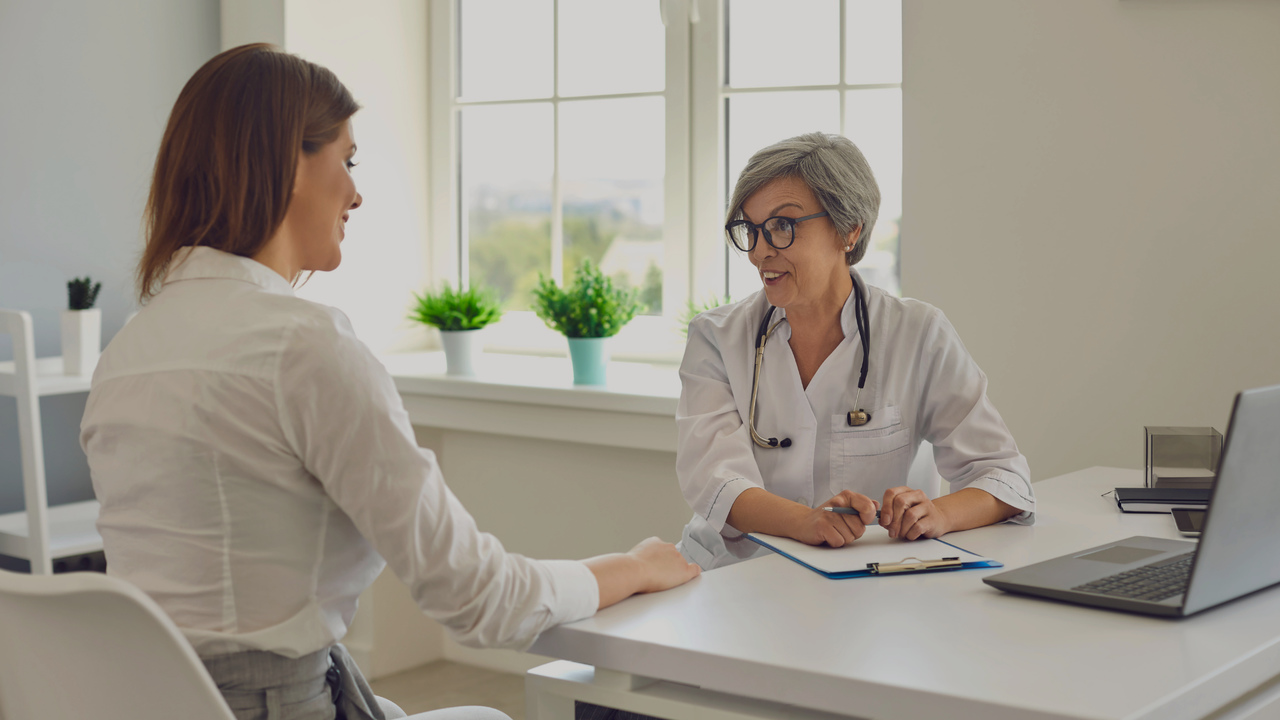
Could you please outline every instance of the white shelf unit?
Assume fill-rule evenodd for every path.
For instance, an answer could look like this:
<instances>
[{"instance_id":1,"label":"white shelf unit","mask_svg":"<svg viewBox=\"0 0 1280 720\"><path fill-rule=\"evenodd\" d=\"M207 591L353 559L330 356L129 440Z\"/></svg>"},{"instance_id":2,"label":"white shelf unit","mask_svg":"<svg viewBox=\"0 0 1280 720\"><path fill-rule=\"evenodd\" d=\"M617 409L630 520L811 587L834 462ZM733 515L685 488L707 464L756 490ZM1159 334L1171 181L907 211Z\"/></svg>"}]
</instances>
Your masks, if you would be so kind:
<instances>
[{"instance_id":1,"label":"white shelf unit","mask_svg":"<svg viewBox=\"0 0 1280 720\"><path fill-rule=\"evenodd\" d=\"M96 500L48 506L39 401L41 397L89 391L92 369L84 376L64 376L62 357L35 358L31 315L27 312L0 309L0 333L8 333L13 339L13 361L0 362L0 396L16 397L25 507L23 511L0 515L0 554L30 560L32 574L52 574L54 559L102 550L102 540L96 528L99 506Z\"/></svg>"}]
</instances>

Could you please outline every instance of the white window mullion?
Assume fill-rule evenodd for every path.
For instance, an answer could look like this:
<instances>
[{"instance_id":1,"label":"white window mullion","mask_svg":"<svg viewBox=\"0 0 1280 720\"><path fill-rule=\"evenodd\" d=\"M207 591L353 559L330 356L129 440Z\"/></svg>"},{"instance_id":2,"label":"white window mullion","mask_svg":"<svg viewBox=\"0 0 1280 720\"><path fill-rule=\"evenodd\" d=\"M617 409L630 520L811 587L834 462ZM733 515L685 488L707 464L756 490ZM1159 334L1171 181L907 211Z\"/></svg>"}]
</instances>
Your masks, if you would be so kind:
<instances>
[{"instance_id":1,"label":"white window mullion","mask_svg":"<svg viewBox=\"0 0 1280 720\"><path fill-rule=\"evenodd\" d=\"M426 276L435 284L445 280L456 283L465 282L465 257L459 239L460 206L458 148L458 115L454 108L457 86L457 25L456 4L450 0L436 0L429 5L430 69L431 86L429 92L429 149L430 157L429 182L430 196L428 200L431 234L428 253L429 271Z\"/></svg>"},{"instance_id":2,"label":"white window mullion","mask_svg":"<svg viewBox=\"0 0 1280 720\"><path fill-rule=\"evenodd\" d=\"M559 66L559 0L553 0L553 10L552 29L553 34L552 51L553 62L552 67L553 80L552 84L553 134L553 165L551 189L551 249L550 253L551 271L550 275L554 281L563 285L564 281L563 263L564 253L563 212L563 195L560 168L561 163L560 142L561 135L560 125Z\"/></svg>"},{"instance_id":3,"label":"white window mullion","mask_svg":"<svg viewBox=\"0 0 1280 720\"><path fill-rule=\"evenodd\" d=\"M727 153L723 142L725 82L724 38L725 12L723 0L689 0L698 3L700 21L691 26L690 89L691 239L689 245L689 283L695 303L709 296L722 296L727 290L723 217L726 188L724 177Z\"/></svg>"},{"instance_id":4,"label":"white window mullion","mask_svg":"<svg viewBox=\"0 0 1280 720\"><path fill-rule=\"evenodd\" d=\"M690 270L693 258L691 238L696 236L692 208L691 142L690 47L691 28L698 25L692 21L693 4L698 0L665 0L664 14L666 22L665 119L665 148L664 211L663 314L671 318L679 317L690 297L697 297Z\"/></svg>"},{"instance_id":5,"label":"white window mullion","mask_svg":"<svg viewBox=\"0 0 1280 720\"><path fill-rule=\"evenodd\" d=\"M841 134L847 134L846 102L847 86L847 64L846 60L847 46L846 38L847 28L847 0L840 0L839 21L839 84L840 88L839 97L839 105L840 121L839 126Z\"/></svg>"}]
</instances>

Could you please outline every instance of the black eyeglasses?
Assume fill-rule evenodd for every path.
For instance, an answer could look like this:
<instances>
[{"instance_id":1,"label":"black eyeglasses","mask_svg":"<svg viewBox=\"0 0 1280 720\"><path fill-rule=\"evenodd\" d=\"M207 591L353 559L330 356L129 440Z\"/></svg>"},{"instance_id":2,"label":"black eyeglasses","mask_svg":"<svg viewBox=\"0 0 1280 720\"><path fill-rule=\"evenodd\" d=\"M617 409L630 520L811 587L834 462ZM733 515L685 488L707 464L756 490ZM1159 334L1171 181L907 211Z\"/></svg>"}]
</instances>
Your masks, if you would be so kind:
<instances>
[{"instance_id":1,"label":"black eyeglasses","mask_svg":"<svg viewBox=\"0 0 1280 720\"><path fill-rule=\"evenodd\" d=\"M828 212L824 211L799 218L776 216L767 219L762 223L756 224L744 219L731 222L725 226L729 240L738 249L744 252L749 252L756 246L759 231L763 231L766 242L776 249L786 249L793 244L796 224L811 219L827 216Z\"/></svg>"}]
</instances>

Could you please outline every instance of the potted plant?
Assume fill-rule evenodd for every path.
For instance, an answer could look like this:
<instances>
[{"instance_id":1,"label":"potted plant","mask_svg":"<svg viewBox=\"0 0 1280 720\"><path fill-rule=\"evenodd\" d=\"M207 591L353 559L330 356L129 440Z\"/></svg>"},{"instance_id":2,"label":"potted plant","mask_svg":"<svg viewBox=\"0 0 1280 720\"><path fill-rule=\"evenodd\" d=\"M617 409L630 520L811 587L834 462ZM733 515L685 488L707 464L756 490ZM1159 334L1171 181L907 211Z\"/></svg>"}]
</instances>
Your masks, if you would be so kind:
<instances>
[{"instance_id":1,"label":"potted plant","mask_svg":"<svg viewBox=\"0 0 1280 720\"><path fill-rule=\"evenodd\" d=\"M731 302L731 300L727 295L722 297L712 295L705 298L700 302L696 302L692 299L688 300L684 311L678 320L677 329L681 335L687 338L688 327L695 317L703 313Z\"/></svg>"},{"instance_id":2,"label":"potted plant","mask_svg":"<svg viewBox=\"0 0 1280 720\"><path fill-rule=\"evenodd\" d=\"M447 375L468 376L474 375L474 361L480 347L477 339L479 330L501 318L502 312L500 305L494 294L487 289L474 285L466 289L455 289L446 281L438 292L425 292L421 295L414 294L416 303L410 314L412 320L435 327L439 330L446 357Z\"/></svg>"},{"instance_id":3,"label":"potted plant","mask_svg":"<svg viewBox=\"0 0 1280 720\"><path fill-rule=\"evenodd\" d=\"M575 385L603 385L606 380L607 354L606 339L615 335L643 308L637 299L637 292L619 287L588 259L575 271L573 281L563 289L542 275L533 292L535 312L548 326L566 336L573 367Z\"/></svg>"},{"instance_id":4,"label":"potted plant","mask_svg":"<svg viewBox=\"0 0 1280 720\"><path fill-rule=\"evenodd\" d=\"M101 349L101 310L93 308L101 286L101 282L94 283L88 276L68 281L68 309L61 312L61 336L64 371L65 375L82 376L90 373L96 366Z\"/></svg>"}]
</instances>

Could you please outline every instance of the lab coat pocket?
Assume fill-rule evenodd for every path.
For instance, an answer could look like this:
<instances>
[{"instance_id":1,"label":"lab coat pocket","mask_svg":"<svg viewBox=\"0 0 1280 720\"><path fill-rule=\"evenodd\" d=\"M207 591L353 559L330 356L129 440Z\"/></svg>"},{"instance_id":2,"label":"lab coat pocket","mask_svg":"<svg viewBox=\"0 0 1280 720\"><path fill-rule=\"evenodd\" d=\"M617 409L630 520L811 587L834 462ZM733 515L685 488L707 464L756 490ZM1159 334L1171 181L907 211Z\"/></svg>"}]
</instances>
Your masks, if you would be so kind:
<instances>
[{"instance_id":1,"label":"lab coat pocket","mask_svg":"<svg viewBox=\"0 0 1280 720\"><path fill-rule=\"evenodd\" d=\"M894 406L887 406L874 411L871 420L867 425L856 427L848 425L845 414L833 416L830 450L831 474L831 492L833 496L844 490L851 490L874 498L888 488L904 484L912 458L910 450L911 432L901 421L899 409Z\"/></svg>"}]
</instances>

